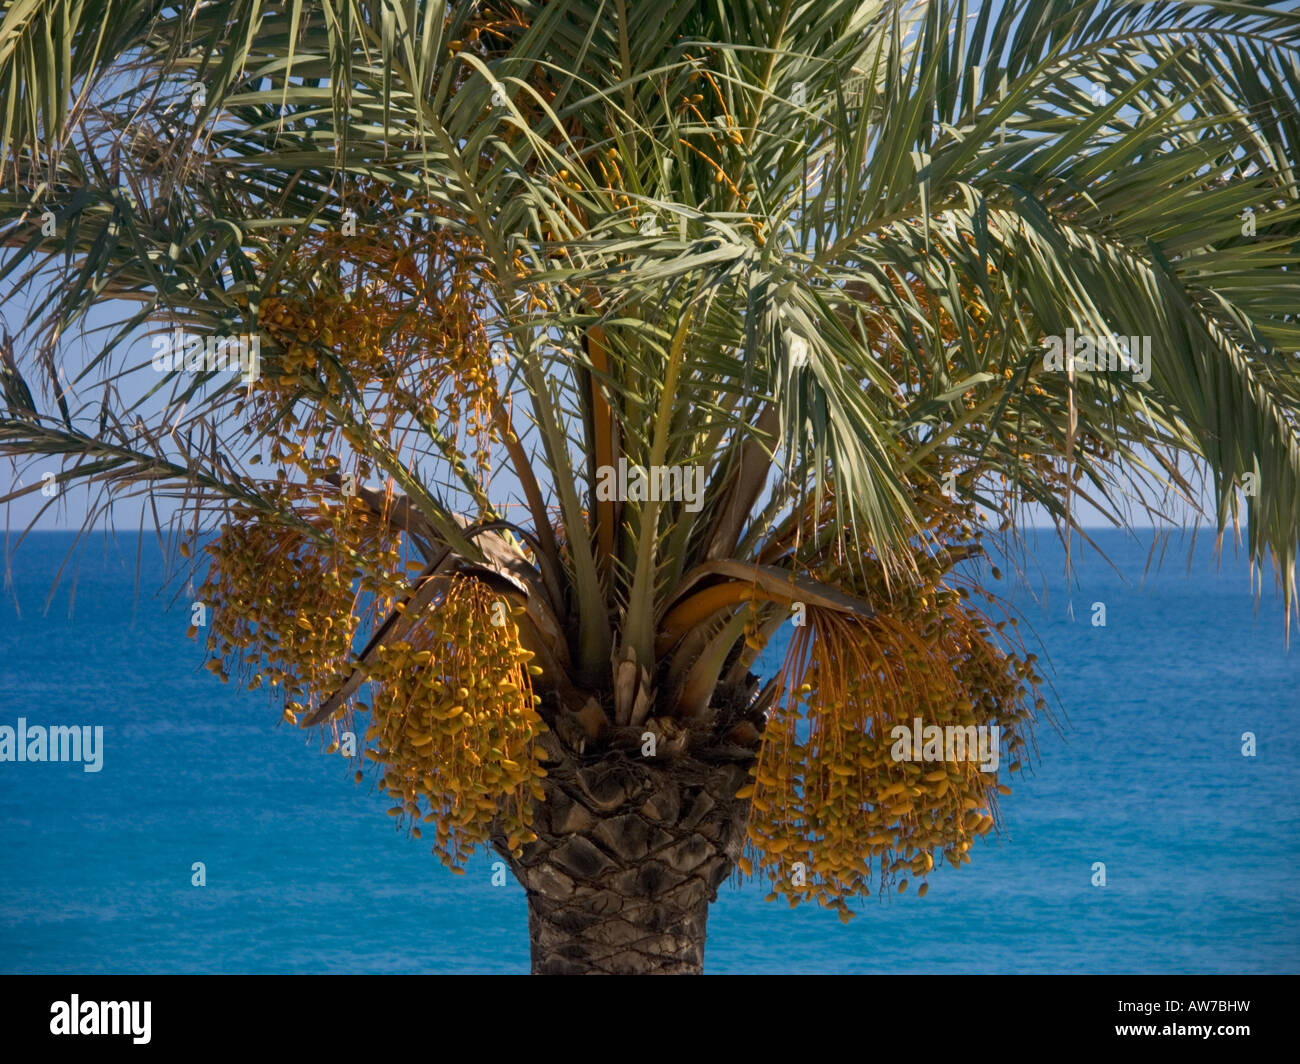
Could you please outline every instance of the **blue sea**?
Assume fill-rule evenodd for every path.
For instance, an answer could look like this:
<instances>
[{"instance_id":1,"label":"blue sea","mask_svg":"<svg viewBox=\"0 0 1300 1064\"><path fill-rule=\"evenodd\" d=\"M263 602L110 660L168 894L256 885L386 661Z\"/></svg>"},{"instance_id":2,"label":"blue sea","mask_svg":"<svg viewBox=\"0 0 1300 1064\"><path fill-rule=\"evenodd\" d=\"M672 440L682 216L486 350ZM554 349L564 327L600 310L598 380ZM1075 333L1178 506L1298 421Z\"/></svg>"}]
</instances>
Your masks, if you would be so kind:
<instances>
[{"instance_id":1,"label":"blue sea","mask_svg":"<svg viewBox=\"0 0 1300 1064\"><path fill-rule=\"evenodd\" d=\"M1212 558L1212 536L1193 537L1174 532L1161 568L1145 573L1152 533L1133 539L1108 531L1094 534L1109 562L1091 549L1076 548L1074 581L1064 578L1064 550L1047 531L1032 539L1030 581L1014 588L1015 601L1047 660L1061 726L1039 729L1040 759L1002 803L1007 828L998 840L975 846L972 865L935 871L929 892L866 898L848 927L826 910L765 903L760 885L724 886L710 916L706 968L711 973L1064 972L1214 973L1300 972L1300 647L1285 648L1282 605L1268 582L1257 604L1243 557ZM103 725L103 771L88 774L76 764L0 763L0 971L58 973L402 972L522 973L528 970L527 915L522 887L492 885L491 857L483 854L459 877L442 868L423 845L396 833L382 797L297 730L281 724L264 696L223 685L201 669L201 650L185 637L189 610L155 593L161 566L153 539L98 534L82 545L47 609L45 600L73 537L54 532L33 534L14 555L0 610L0 723ZM205 864L206 886L191 885L193 863ZM1256 757L1241 753L1244 732L1256 735ZM1106 886L1092 885L1094 862L1106 864ZM1105 603L1106 626L1093 625L1093 602ZM774 643L764 657L770 669L784 648Z\"/></svg>"}]
</instances>

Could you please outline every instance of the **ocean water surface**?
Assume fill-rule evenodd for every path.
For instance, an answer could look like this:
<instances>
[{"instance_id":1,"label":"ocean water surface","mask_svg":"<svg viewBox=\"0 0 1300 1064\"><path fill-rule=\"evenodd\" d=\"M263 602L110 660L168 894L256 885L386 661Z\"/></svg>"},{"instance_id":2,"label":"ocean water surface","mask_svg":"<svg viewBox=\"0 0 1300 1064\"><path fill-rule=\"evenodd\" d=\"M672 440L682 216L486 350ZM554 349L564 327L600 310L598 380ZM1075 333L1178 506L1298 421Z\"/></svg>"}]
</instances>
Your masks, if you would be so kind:
<instances>
[{"instance_id":1,"label":"ocean water surface","mask_svg":"<svg viewBox=\"0 0 1300 1064\"><path fill-rule=\"evenodd\" d=\"M47 611L44 603L72 535L36 532L14 553L0 611L0 725L103 725L103 771L89 774L78 764L0 763L0 972L368 972L519 973L528 969L527 916L522 887L491 885L491 856L476 857L465 876L454 876L384 816L387 800L297 730L281 726L263 694L220 684L201 668L202 650L185 637L189 610L155 593L160 564L152 538L145 539L137 594L137 538L92 536L68 572ZM1063 718L1061 729L1039 728L1040 759L1002 803L1007 828L999 840L975 846L972 865L932 873L930 892L863 899L850 926L820 908L765 903L760 885L724 885L710 915L707 972L1297 972L1300 961L1300 647L1285 649L1282 606L1269 583L1257 605L1243 558L1211 556L1212 536L1201 534L1189 569L1190 536L1174 533L1162 568L1143 576L1151 540L1102 531L1096 538L1119 572L1090 550L1077 554L1073 587L1063 577L1064 550L1045 532L1036 538L1032 589L1017 588L1016 601L1040 641ZM191 886L192 864L202 861L208 885ZM1256 757L1242 755L1242 733L1256 735ZM1093 626L1093 602L1105 602L1106 627ZM1090 882L1097 861L1106 864L1106 887ZM768 669L781 659L779 640L764 656Z\"/></svg>"}]
</instances>

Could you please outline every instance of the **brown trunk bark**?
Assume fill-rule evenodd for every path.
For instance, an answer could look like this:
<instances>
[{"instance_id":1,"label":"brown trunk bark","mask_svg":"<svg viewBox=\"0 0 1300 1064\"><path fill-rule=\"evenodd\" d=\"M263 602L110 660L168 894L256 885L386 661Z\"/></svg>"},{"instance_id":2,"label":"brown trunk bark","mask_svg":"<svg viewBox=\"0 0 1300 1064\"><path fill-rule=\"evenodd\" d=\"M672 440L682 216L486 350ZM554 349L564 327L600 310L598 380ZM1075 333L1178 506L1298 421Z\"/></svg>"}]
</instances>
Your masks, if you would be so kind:
<instances>
[{"instance_id":1,"label":"brown trunk bark","mask_svg":"<svg viewBox=\"0 0 1300 1064\"><path fill-rule=\"evenodd\" d=\"M706 764L689 758L645 759L619 751L606 751L597 759L572 756L548 767L546 802L538 804L534 826L540 838L510 863L528 895L533 974L700 974L703 964L707 912L720 884L728 877L743 846L747 803L733 796L746 780L746 767L738 764Z\"/></svg>"}]
</instances>

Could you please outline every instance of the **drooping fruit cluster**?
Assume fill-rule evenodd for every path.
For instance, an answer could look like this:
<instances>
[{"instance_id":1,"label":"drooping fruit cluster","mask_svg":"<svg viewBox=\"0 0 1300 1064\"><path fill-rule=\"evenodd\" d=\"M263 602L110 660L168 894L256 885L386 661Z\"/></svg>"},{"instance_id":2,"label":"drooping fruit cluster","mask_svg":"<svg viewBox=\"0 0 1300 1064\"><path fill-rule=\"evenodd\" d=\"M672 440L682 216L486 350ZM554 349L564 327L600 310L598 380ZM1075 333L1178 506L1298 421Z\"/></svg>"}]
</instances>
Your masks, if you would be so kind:
<instances>
[{"instance_id":1,"label":"drooping fruit cluster","mask_svg":"<svg viewBox=\"0 0 1300 1064\"><path fill-rule=\"evenodd\" d=\"M208 669L227 680L233 673L251 690L266 685L279 693L285 718L293 723L336 689L347 671L357 631L386 616L401 588L399 547L396 535L356 498L324 499L299 486L285 486L278 492L288 511L296 511L302 524L286 524L237 507L214 541L204 548L211 560L197 598L208 607Z\"/></svg>"},{"instance_id":2,"label":"drooping fruit cluster","mask_svg":"<svg viewBox=\"0 0 1300 1064\"><path fill-rule=\"evenodd\" d=\"M750 841L775 896L784 895L792 904L815 899L849 917L848 899L897 881L904 890L908 875L924 879L940 859L956 867L969 862L972 841L994 828L997 794L1010 793L1000 773L1014 766L1030 715L1022 700L1027 664L1002 654L954 594L933 606L938 617L931 630L881 615L865 623L810 609L810 623L792 640L786 675L798 683L767 728L751 794ZM961 746L954 751L931 726L961 728ZM980 752L998 757L998 771L981 771ZM922 745L914 750L912 737L918 721ZM980 730L997 725L1000 733L985 732L981 751Z\"/></svg>"},{"instance_id":3,"label":"drooping fruit cluster","mask_svg":"<svg viewBox=\"0 0 1300 1064\"><path fill-rule=\"evenodd\" d=\"M795 628L780 677L787 695L771 714L751 784L750 854L741 864L742 872L758 871L773 885L769 898L785 896L791 904L814 899L850 919L849 899L893 884L905 891L911 878L925 879L937 863L968 864L973 841L996 827L998 795L1011 793L1005 775L1020 768L1032 737L1033 709L1046 705L1036 694L1035 656L968 602L981 589L959 586L950 573L958 558L982 554L975 504L931 494L933 466L916 478L918 509L930 515L925 541L915 549L911 579L887 579L883 565L870 558L822 564L815 576L871 601L876 615L867 619L810 607L807 626Z\"/></svg>"},{"instance_id":4,"label":"drooping fruit cluster","mask_svg":"<svg viewBox=\"0 0 1300 1064\"><path fill-rule=\"evenodd\" d=\"M316 513L303 512L308 528L273 522L242 510L206 548L211 564L198 596L209 607L209 669L226 680L234 673L252 690L266 685L278 693L286 720L295 724L337 690L358 664L373 703L364 758L382 766L381 789L399 801L389 812L409 823L416 838L422 834L420 823L436 823L434 852L450 867L459 870L477 845L499 836L515 854L537 837L530 829L533 801L544 798L539 780L546 775L534 741L545 729L532 688L533 652L520 645L516 608L474 577L439 575L440 593L399 637L376 647L363 664L355 659L356 643L394 612L406 588L395 534L357 499L344 498ZM323 725L333 736L327 752L338 752L343 734L351 729L364 685Z\"/></svg>"},{"instance_id":5,"label":"drooping fruit cluster","mask_svg":"<svg viewBox=\"0 0 1300 1064\"><path fill-rule=\"evenodd\" d=\"M256 382L250 421L262 436L288 431L298 443L332 425L356 452L372 451L374 439L386 442L417 425L433 439L434 446L470 476L486 477L491 467L491 446L499 441L500 428L494 416L501 402L486 323L492 316L488 303L489 277L477 241L462 228L441 224L440 209L428 200L372 182L349 191L349 202L360 208L354 231L321 230L298 239L259 306L258 324L271 342L263 357L264 375ZM265 251L268 262L277 261L281 251L273 242ZM363 396L365 411L350 409ZM291 407L296 423L283 415Z\"/></svg>"},{"instance_id":6,"label":"drooping fruit cluster","mask_svg":"<svg viewBox=\"0 0 1300 1064\"><path fill-rule=\"evenodd\" d=\"M381 787L398 802L388 813L411 824L414 836L421 836L420 821L436 825L433 852L454 869L460 868L476 846L498 833L516 855L538 836L530 830L532 802L544 798L540 778L546 775L533 739L544 730L530 682L532 652L522 648L516 623L500 596L474 578L452 576L440 600L426 609L405 637L381 648L366 672L375 693L366 757L385 766Z\"/></svg>"}]
</instances>

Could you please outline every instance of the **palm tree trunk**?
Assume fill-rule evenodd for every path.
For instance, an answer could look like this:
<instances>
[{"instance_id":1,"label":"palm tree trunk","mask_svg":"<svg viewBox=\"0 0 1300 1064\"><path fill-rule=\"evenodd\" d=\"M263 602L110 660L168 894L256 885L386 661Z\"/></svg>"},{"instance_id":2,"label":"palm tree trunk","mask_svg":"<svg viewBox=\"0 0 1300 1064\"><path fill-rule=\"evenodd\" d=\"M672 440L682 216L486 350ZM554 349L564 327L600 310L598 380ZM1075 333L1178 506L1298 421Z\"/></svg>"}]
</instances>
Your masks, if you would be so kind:
<instances>
[{"instance_id":1,"label":"palm tree trunk","mask_svg":"<svg viewBox=\"0 0 1300 1064\"><path fill-rule=\"evenodd\" d=\"M643 759L612 750L593 763L577 757L548 768L547 799L538 806L534 826L540 837L511 865L528 894L532 974L698 974L702 972L708 907L731 871L743 845L748 802L733 797L746 780L745 764L707 764L688 758L669 760Z\"/></svg>"}]
</instances>

